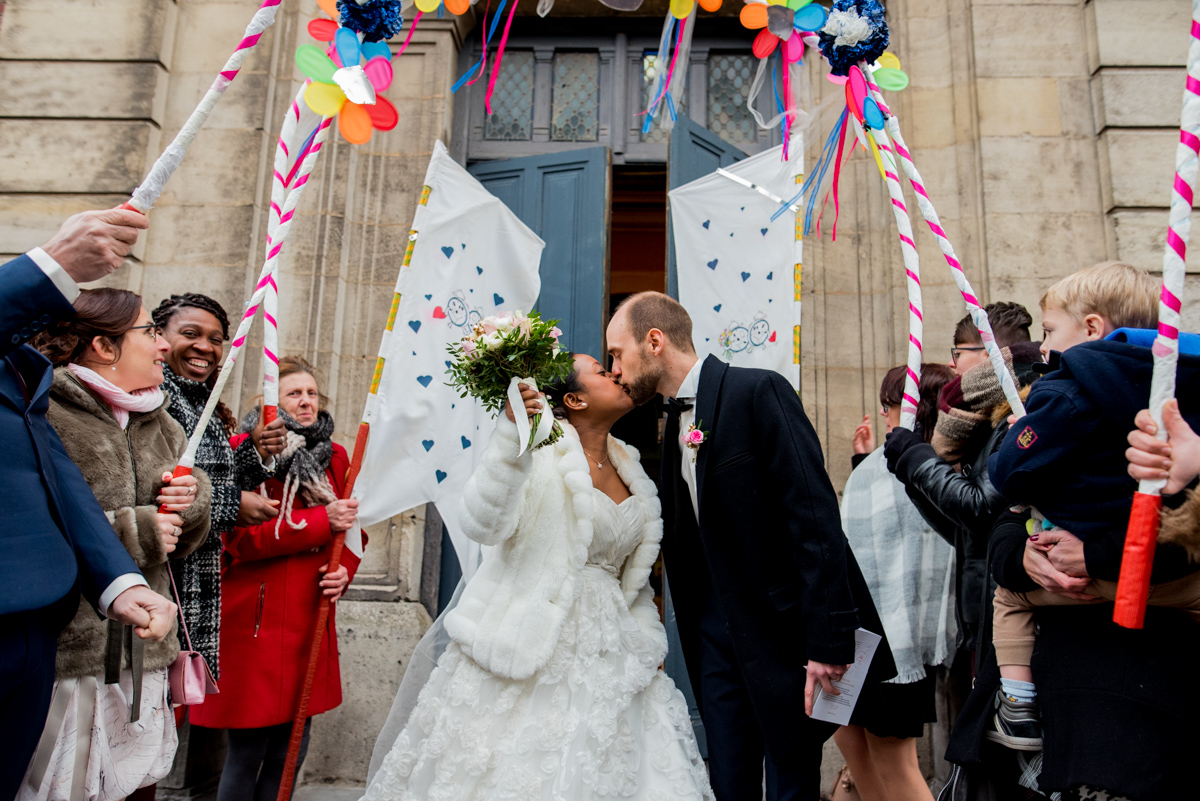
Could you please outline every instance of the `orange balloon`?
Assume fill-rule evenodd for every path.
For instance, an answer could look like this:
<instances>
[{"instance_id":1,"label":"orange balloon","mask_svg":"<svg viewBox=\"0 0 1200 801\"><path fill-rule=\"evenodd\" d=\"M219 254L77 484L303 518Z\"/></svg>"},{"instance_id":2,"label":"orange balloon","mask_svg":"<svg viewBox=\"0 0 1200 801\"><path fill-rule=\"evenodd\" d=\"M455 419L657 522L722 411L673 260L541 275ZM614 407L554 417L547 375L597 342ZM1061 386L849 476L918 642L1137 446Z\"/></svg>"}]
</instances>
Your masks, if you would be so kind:
<instances>
[{"instance_id":1,"label":"orange balloon","mask_svg":"<svg viewBox=\"0 0 1200 801\"><path fill-rule=\"evenodd\" d=\"M470 6L470 0L444 0L447 11L457 16L460 16L466 13Z\"/></svg>"},{"instance_id":2,"label":"orange balloon","mask_svg":"<svg viewBox=\"0 0 1200 801\"><path fill-rule=\"evenodd\" d=\"M709 12L716 12L722 7L722 0L699 0L699 4L702 9Z\"/></svg>"},{"instance_id":3,"label":"orange balloon","mask_svg":"<svg viewBox=\"0 0 1200 801\"><path fill-rule=\"evenodd\" d=\"M764 28L767 26L767 5L759 3L747 3L742 9L739 15L741 23L747 28L752 30Z\"/></svg>"},{"instance_id":4,"label":"orange balloon","mask_svg":"<svg viewBox=\"0 0 1200 801\"><path fill-rule=\"evenodd\" d=\"M327 14L335 20L341 19L336 4L336 0L317 0L320 8Z\"/></svg>"},{"instance_id":5,"label":"orange balloon","mask_svg":"<svg viewBox=\"0 0 1200 801\"><path fill-rule=\"evenodd\" d=\"M768 30L764 28L756 37L752 45L752 51L755 56L761 59L770 56L780 43L780 39Z\"/></svg>"},{"instance_id":6,"label":"orange balloon","mask_svg":"<svg viewBox=\"0 0 1200 801\"><path fill-rule=\"evenodd\" d=\"M398 113L393 104L381 95L377 95L375 104L364 107L375 129L382 131L391 131L398 123Z\"/></svg>"},{"instance_id":7,"label":"orange balloon","mask_svg":"<svg viewBox=\"0 0 1200 801\"><path fill-rule=\"evenodd\" d=\"M344 105L338 117L338 124L339 130L348 143L357 145L364 144L370 140L373 132L373 125L366 109L361 105L347 101Z\"/></svg>"}]
</instances>

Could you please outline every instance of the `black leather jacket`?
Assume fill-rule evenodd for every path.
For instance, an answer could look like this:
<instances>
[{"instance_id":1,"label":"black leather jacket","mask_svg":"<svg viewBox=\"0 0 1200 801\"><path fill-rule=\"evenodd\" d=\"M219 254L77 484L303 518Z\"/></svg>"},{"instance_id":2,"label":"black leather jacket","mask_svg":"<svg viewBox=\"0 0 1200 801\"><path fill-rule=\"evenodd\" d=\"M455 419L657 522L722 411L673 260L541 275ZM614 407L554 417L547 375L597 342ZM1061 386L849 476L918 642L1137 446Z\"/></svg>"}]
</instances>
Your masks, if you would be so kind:
<instances>
[{"instance_id":1,"label":"black leather jacket","mask_svg":"<svg viewBox=\"0 0 1200 801\"><path fill-rule=\"evenodd\" d=\"M974 650L984 608L985 594L994 590L987 576L987 553L989 536L996 519L1009 506L988 478L987 459L1001 446L1009 425L1002 421L988 434L968 443L960 472L938 456L931 445L921 444L911 447L900 456L896 468L895 475L905 486L908 495L931 526L956 549L956 618L959 625L958 646Z\"/></svg>"}]
</instances>

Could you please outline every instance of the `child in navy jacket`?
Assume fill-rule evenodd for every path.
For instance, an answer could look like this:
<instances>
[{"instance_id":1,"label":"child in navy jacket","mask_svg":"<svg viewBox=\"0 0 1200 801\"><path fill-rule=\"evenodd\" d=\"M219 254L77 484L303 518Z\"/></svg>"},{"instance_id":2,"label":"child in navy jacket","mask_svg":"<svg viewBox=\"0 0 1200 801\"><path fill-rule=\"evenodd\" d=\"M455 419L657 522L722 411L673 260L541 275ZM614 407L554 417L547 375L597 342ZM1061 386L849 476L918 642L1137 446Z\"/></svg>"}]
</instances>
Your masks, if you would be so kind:
<instances>
[{"instance_id":1,"label":"child in navy jacket","mask_svg":"<svg viewBox=\"0 0 1200 801\"><path fill-rule=\"evenodd\" d=\"M994 600L993 641L1002 679L999 709L987 738L1017 750L1040 750L1041 742L1030 663L1035 639L1033 611L1038 606L1096 603L1114 598L1132 497L1136 484L1127 473L1126 438L1138 411L1146 407L1151 382L1153 329L1157 320L1158 282L1142 270L1117 262L1097 265L1075 273L1052 287L1041 300L1044 328L1043 353L1048 356L1050 372L1035 382L1026 403L1027 415L1014 424L998 452L990 460L989 471L996 488L1010 501L1035 508L1045 520L1040 526L1031 522L1031 537L1035 542L1043 527L1068 531L1082 541L1088 582L1082 593L1070 597L1041 590L1019 594L998 586ZM1155 561L1150 605L1184 608L1200 622L1200 575L1180 547L1161 547ZM1183 334L1176 393L1184 416L1195 427L1200 419L1200 336Z\"/></svg>"}]
</instances>

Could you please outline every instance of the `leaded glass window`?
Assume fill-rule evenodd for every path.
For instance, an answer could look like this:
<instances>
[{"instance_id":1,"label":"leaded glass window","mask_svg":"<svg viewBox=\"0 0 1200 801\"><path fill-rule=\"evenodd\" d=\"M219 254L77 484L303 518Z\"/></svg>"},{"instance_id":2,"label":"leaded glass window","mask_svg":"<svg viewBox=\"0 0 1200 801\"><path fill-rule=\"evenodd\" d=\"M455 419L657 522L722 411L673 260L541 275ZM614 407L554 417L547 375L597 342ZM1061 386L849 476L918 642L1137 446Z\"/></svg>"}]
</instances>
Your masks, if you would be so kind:
<instances>
[{"instance_id":1,"label":"leaded glass window","mask_svg":"<svg viewBox=\"0 0 1200 801\"><path fill-rule=\"evenodd\" d=\"M758 61L751 55L712 53L708 60L708 128L730 143L741 143L756 142L758 138L755 122L747 107L749 93Z\"/></svg>"},{"instance_id":2,"label":"leaded glass window","mask_svg":"<svg viewBox=\"0 0 1200 801\"><path fill-rule=\"evenodd\" d=\"M534 90L534 77L535 61L533 52L516 50L506 52L497 80L491 103L492 113L485 118L485 138L491 140L528 140L532 139Z\"/></svg>"},{"instance_id":3,"label":"leaded glass window","mask_svg":"<svg viewBox=\"0 0 1200 801\"><path fill-rule=\"evenodd\" d=\"M656 53L652 51L644 53L642 61L642 83L641 106L635 111L635 115L648 109L653 101L663 90L662 83L666 77L665 68L661 75L657 74L655 69L657 58ZM665 114L669 116L670 112L665 94L649 131L643 131L640 136L643 143L667 143L669 131L660 126ZM685 112L687 93L684 92L675 111L677 116ZM644 125L646 115L636 116L640 125Z\"/></svg>"},{"instance_id":4,"label":"leaded glass window","mask_svg":"<svg viewBox=\"0 0 1200 801\"><path fill-rule=\"evenodd\" d=\"M599 55L594 52L555 52L553 59L553 81L550 137L551 141L597 141L599 126Z\"/></svg>"}]
</instances>

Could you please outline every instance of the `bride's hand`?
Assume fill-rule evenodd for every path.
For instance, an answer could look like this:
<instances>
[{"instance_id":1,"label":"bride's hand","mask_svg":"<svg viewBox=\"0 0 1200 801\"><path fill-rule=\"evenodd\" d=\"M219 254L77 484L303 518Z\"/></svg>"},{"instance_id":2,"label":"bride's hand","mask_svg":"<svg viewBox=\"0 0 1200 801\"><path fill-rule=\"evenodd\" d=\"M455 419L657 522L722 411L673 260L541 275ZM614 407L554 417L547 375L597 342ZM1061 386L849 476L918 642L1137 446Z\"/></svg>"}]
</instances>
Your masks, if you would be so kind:
<instances>
[{"instance_id":1,"label":"bride's hand","mask_svg":"<svg viewBox=\"0 0 1200 801\"><path fill-rule=\"evenodd\" d=\"M532 418L543 410L543 402L539 393L525 384L519 384L518 387L521 391L521 395L528 418ZM505 408L506 415L510 422L515 422L513 410L510 403L506 401Z\"/></svg>"}]
</instances>

